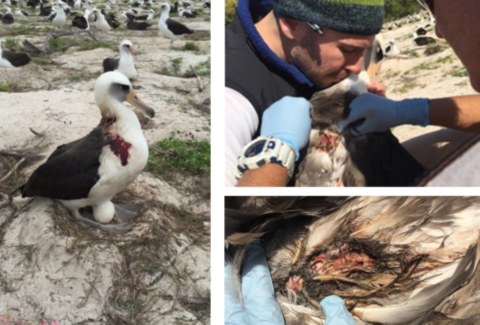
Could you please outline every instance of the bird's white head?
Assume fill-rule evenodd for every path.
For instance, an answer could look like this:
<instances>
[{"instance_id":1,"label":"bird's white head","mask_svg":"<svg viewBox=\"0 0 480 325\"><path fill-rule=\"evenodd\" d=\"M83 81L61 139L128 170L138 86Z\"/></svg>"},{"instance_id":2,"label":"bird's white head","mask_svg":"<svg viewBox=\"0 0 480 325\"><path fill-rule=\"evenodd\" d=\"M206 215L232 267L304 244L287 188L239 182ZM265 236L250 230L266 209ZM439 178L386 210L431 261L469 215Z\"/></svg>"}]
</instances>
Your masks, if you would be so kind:
<instances>
[{"instance_id":1,"label":"bird's white head","mask_svg":"<svg viewBox=\"0 0 480 325\"><path fill-rule=\"evenodd\" d=\"M121 53L124 52L128 53L135 56L136 52L131 41L127 40L125 40L120 44L119 49Z\"/></svg>"},{"instance_id":2,"label":"bird's white head","mask_svg":"<svg viewBox=\"0 0 480 325\"><path fill-rule=\"evenodd\" d=\"M101 112L103 118L108 118L117 117L125 107L122 103L127 101L134 106L145 111L145 113L151 117L153 117L155 113L153 109L149 107L138 98L128 78L118 71L113 71L102 74L96 81L94 87L95 100Z\"/></svg>"},{"instance_id":3,"label":"bird's white head","mask_svg":"<svg viewBox=\"0 0 480 325\"><path fill-rule=\"evenodd\" d=\"M162 13L165 12L168 14L169 14L170 10L170 5L167 3L163 3L162 5L161 3L160 10Z\"/></svg>"}]
</instances>

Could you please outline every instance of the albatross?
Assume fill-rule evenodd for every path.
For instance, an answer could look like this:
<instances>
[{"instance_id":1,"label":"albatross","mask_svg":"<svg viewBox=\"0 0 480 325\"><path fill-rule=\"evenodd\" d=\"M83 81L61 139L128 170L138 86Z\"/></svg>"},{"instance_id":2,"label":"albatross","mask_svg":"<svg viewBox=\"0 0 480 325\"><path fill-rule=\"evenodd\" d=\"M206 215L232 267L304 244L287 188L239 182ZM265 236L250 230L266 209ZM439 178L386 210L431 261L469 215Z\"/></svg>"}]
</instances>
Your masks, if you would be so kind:
<instances>
[{"instance_id":1,"label":"albatross","mask_svg":"<svg viewBox=\"0 0 480 325\"><path fill-rule=\"evenodd\" d=\"M154 110L143 103L136 95L128 78L119 72L114 71L102 74L96 81L94 86L95 100L102 117L99 125L83 138L60 146L52 153L46 162L35 170L28 180L26 184L21 187L22 197L42 197L56 199L66 206L76 219L101 230L113 233L124 233L131 229L129 221L138 215L139 207L115 205L111 202L112 197L132 183L143 170L148 160L148 145L141 128L138 118L132 110L122 103L126 101L139 108L144 110L150 117L154 117ZM87 206L92 206L95 221L84 217L80 214L79 209ZM115 215L120 220L120 224L105 225L112 221Z\"/></svg>"},{"instance_id":2,"label":"albatross","mask_svg":"<svg viewBox=\"0 0 480 325\"><path fill-rule=\"evenodd\" d=\"M134 66L133 60L133 56L135 53L132 42L128 40L124 40L119 46L120 58L106 58L103 63L104 72L113 71L118 71L125 75L127 78L131 79L136 78L137 72Z\"/></svg>"},{"instance_id":3,"label":"albatross","mask_svg":"<svg viewBox=\"0 0 480 325\"><path fill-rule=\"evenodd\" d=\"M173 45L173 41L177 39L181 36L185 34L191 34L194 32L181 23L176 21L169 18L170 6L168 3L163 3L160 8L161 12L160 21L159 19L158 27L162 34L167 37L171 39L171 48Z\"/></svg>"},{"instance_id":4,"label":"albatross","mask_svg":"<svg viewBox=\"0 0 480 325\"><path fill-rule=\"evenodd\" d=\"M27 54L23 53L19 53L5 50L2 50L1 45L1 39L0 41L0 67L5 67L9 68L18 67L25 65L29 63L31 59L30 58Z\"/></svg>"}]
</instances>

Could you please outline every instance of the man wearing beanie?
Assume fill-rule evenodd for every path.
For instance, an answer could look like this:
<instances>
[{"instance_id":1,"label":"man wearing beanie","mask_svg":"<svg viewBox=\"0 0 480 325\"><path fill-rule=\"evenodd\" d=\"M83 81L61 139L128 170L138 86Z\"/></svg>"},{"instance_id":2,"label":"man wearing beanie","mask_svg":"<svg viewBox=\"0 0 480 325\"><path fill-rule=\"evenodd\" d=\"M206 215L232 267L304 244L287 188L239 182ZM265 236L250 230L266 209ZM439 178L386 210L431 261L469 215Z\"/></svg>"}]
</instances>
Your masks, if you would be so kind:
<instances>
[{"instance_id":1,"label":"man wearing beanie","mask_svg":"<svg viewBox=\"0 0 480 325\"><path fill-rule=\"evenodd\" d=\"M311 126L309 99L315 91L326 88L346 78L350 72L359 73L362 67L364 50L371 46L376 34L381 30L384 12L384 0L239 0L233 24L226 32L226 186L285 186L293 175L295 166L305 155L301 150L307 144ZM381 94L384 89L372 85L369 90ZM269 147L271 154L265 155L263 149Z\"/></svg>"}]
</instances>

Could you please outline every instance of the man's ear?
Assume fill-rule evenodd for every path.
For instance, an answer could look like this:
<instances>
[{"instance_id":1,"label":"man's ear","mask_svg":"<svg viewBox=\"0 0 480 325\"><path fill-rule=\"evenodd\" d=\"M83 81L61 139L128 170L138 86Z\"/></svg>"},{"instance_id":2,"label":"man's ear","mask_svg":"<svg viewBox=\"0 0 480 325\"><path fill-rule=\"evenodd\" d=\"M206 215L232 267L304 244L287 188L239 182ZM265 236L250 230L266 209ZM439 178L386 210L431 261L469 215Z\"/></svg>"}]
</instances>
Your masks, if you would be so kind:
<instances>
[{"instance_id":1,"label":"man's ear","mask_svg":"<svg viewBox=\"0 0 480 325\"><path fill-rule=\"evenodd\" d=\"M306 32L305 25L304 27L305 24L299 21L286 18L279 18L278 21L279 27L282 33L287 39L294 40L302 40Z\"/></svg>"}]
</instances>

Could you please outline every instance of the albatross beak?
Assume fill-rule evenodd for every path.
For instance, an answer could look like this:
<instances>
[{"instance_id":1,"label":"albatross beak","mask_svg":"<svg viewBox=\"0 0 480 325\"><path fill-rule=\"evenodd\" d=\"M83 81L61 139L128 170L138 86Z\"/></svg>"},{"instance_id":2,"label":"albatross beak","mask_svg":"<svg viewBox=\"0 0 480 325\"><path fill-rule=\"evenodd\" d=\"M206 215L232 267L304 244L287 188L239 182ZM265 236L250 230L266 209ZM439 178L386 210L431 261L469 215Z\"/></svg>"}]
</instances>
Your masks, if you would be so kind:
<instances>
[{"instance_id":1,"label":"albatross beak","mask_svg":"<svg viewBox=\"0 0 480 325\"><path fill-rule=\"evenodd\" d=\"M382 62L378 62L380 63L373 63L367 68L367 72L370 78L371 82L377 83L376 82L378 81Z\"/></svg>"},{"instance_id":2,"label":"albatross beak","mask_svg":"<svg viewBox=\"0 0 480 325\"><path fill-rule=\"evenodd\" d=\"M130 53L133 57L136 53L136 52L134 48L132 47L130 47L129 50Z\"/></svg>"},{"instance_id":3,"label":"albatross beak","mask_svg":"<svg viewBox=\"0 0 480 325\"><path fill-rule=\"evenodd\" d=\"M129 103L138 108L143 110L146 114L152 118L154 117L155 113L155 112L152 108L148 107L145 103L140 100L136 94L133 88L132 88L126 99Z\"/></svg>"}]
</instances>

